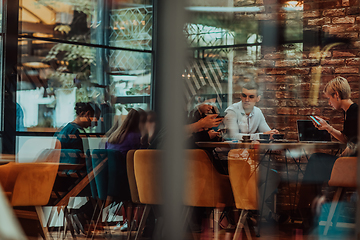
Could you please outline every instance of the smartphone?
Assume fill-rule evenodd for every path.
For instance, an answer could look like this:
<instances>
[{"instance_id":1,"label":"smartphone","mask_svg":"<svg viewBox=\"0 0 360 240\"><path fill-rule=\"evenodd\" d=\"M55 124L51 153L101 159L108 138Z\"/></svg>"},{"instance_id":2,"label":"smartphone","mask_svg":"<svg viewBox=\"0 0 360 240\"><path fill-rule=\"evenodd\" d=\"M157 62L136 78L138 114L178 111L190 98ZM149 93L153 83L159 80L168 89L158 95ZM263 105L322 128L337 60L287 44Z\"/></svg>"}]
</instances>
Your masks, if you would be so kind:
<instances>
[{"instance_id":1,"label":"smartphone","mask_svg":"<svg viewBox=\"0 0 360 240\"><path fill-rule=\"evenodd\" d=\"M321 125L319 121L313 116L309 116L317 125Z\"/></svg>"}]
</instances>

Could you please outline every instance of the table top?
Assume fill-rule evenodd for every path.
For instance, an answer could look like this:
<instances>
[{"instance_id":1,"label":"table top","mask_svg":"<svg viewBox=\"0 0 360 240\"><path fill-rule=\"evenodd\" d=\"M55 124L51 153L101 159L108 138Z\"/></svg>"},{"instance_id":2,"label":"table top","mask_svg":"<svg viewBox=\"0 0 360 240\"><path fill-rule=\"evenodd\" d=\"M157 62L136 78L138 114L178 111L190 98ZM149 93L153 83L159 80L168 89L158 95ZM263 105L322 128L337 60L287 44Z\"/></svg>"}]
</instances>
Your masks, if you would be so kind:
<instances>
[{"instance_id":1,"label":"table top","mask_svg":"<svg viewBox=\"0 0 360 240\"><path fill-rule=\"evenodd\" d=\"M338 142L281 142L275 142L263 143L255 142L245 143L239 142L225 141L223 142L195 142L199 147L206 148L228 148L232 149L243 148L250 148L268 150L272 150L295 149L300 148L305 149L338 149L346 146L346 144Z\"/></svg>"},{"instance_id":2,"label":"table top","mask_svg":"<svg viewBox=\"0 0 360 240\"><path fill-rule=\"evenodd\" d=\"M31 163L54 164L59 165L59 171L66 170L79 170L84 168L85 166L85 164L78 164L64 163L46 162L31 162ZM6 159L0 158L0 165L3 165L8 163L13 162L15 163L15 159ZM20 162L19 164L21 164Z\"/></svg>"},{"instance_id":3,"label":"table top","mask_svg":"<svg viewBox=\"0 0 360 240\"><path fill-rule=\"evenodd\" d=\"M16 157L14 154L0 154L0 160L15 161Z\"/></svg>"}]
</instances>

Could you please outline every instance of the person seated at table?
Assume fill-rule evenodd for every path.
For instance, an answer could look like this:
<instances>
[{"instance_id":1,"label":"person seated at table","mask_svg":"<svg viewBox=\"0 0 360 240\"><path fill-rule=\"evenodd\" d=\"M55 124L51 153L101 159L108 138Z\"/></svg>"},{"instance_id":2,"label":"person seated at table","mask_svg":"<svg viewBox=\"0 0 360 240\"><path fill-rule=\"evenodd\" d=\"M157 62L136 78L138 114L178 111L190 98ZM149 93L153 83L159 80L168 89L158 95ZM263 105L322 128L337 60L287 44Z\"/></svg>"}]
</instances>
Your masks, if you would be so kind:
<instances>
[{"instance_id":1,"label":"person seated at table","mask_svg":"<svg viewBox=\"0 0 360 240\"><path fill-rule=\"evenodd\" d=\"M233 104L225 110L226 114L224 121L225 126L231 139L236 139L241 140L244 135L250 135L250 140L258 140L260 134L270 134L270 139L274 133L278 135L279 131L275 129L271 129L268 125L262 112L259 108L255 106L258 101L259 103L261 96L259 93L259 88L258 84L254 81L247 81L242 86L241 97L241 101Z\"/></svg>"},{"instance_id":2,"label":"person seated at table","mask_svg":"<svg viewBox=\"0 0 360 240\"><path fill-rule=\"evenodd\" d=\"M125 156L129 150L134 149L140 149L140 143L141 133L139 128L140 120L140 114L136 109L131 109L122 124L118 126L118 127L109 137L105 145L105 149L111 149L119 151Z\"/></svg>"},{"instance_id":3,"label":"person seated at table","mask_svg":"<svg viewBox=\"0 0 360 240\"><path fill-rule=\"evenodd\" d=\"M348 81L344 78L339 76L333 79L325 85L323 92L328 100L328 104L334 109L344 112L344 121L342 131L336 129L328 123L322 118L315 116L319 124L313 121L314 126L320 130L325 130L342 143L346 143L347 146L340 156L357 156L356 146L357 142L358 126L358 105L351 100L351 89ZM299 193L299 200L298 207L300 214L303 219L303 226L306 234L318 224L316 213L311 209L315 209L317 205L321 204L325 199L324 197L320 197L322 185L330 179L333 166L338 156L331 155L323 153L313 153L309 159L302 182Z\"/></svg>"},{"instance_id":4,"label":"person seated at table","mask_svg":"<svg viewBox=\"0 0 360 240\"><path fill-rule=\"evenodd\" d=\"M112 149L120 152L125 158L128 151L134 149L139 149L141 145L140 116L141 118L139 111L135 110L136 109L131 109L122 124L109 136L108 140L105 145L105 149ZM124 201L123 204L124 208L123 217L123 225L120 227L118 224L117 229L119 226L121 231L126 231L128 228L128 221L133 210L132 205L128 202Z\"/></svg>"},{"instance_id":5,"label":"person seated at table","mask_svg":"<svg viewBox=\"0 0 360 240\"><path fill-rule=\"evenodd\" d=\"M233 104L225 110L226 114L224 120L225 127L228 132L228 136L232 139L237 139L241 140L244 135L250 135L250 140L258 140L260 134L269 134L271 138L273 134L277 134L280 132L275 129L271 129L268 125L262 112L259 108L255 106L257 102L259 102L261 98L259 91L259 86L254 80L243 82L241 94L241 101ZM269 173L265 195L265 200L269 198L276 190L280 182L280 177L276 170L270 169ZM264 214L269 219L273 219L278 222L286 221L287 217L288 216L275 214L273 208L269 208L265 203L264 205L265 209ZM259 174L260 177L259 182L259 193L262 195L266 180L266 174L267 168L264 164L260 164L259 171L265 174ZM261 203L262 199L258 202Z\"/></svg>"},{"instance_id":6,"label":"person seated at table","mask_svg":"<svg viewBox=\"0 0 360 240\"><path fill-rule=\"evenodd\" d=\"M203 118L202 118L196 122L184 125L185 138L187 139L191 137L193 133L200 132L198 131L202 131L205 129L210 129L216 127L218 127L222 120L221 118L216 118L215 116L209 115ZM149 149L160 149L163 144L164 136L166 134L166 130L167 129L159 127L157 123L156 126L155 130L152 135L153 136L149 138Z\"/></svg>"},{"instance_id":7,"label":"person seated at table","mask_svg":"<svg viewBox=\"0 0 360 240\"><path fill-rule=\"evenodd\" d=\"M189 124L194 123L207 116L208 115L214 114L214 118L218 116L214 106L207 102L202 102L204 103L199 104L191 111L190 111L188 119ZM215 130L211 128L207 129L204 129L200 131L192 133L192 145L194 145L190 147L197 147L195 143L195 142L202 141L220 141L220 132ZM221 124L222 118L217 118L216 120Z\"/></svg>"},{"instance_id":8,"label":"person seated at table","mask_svg":"<svg viewBox=\"0 0 360 240\"><path fill-rule=\"evenodd\" d=\"M79 150L82 156L78 158L78 163L85 163L84 155L85 153L84 151L83 140L87 140L82 138L81 135L86 135L85 129L91 127L97 126L97 123L100 117L101 111L97 104L90 102L77 102L75 108L76 118L71 122L67 124L63 127L59 129L59 130L55 135L61 144L61 149L75 149Z\"/></svg>"},{"instance_id":9,"label":"person seated at table","mask_svg":"<svg viewBox=\"0 0 360 240\"><path fill-rule=\"evenodd\" d=\"M97 104L90 102L77 102L75 108L76 118L72 122L68 123L63 127L59 129L55 135L60 142L62 154L60 158L60 162L65 163L72 163L85 164L85 155L83 142L87 140L85 129L91 127L97 126L97 123L100 117L101 111ZM72 209L71 214L76 216L75 220L76 220L75 224L79 225L80 229L86 229L86 226L91 219L95 208L91 201L88 201L78 209ZM61 179L61 184L64 189L66 189L73 184L73 180L70 178L65 179ZM86 186L83 190L81 194L90 197L91 195L89 186ZM68 149L78 151L75 158ZM86 163L87 169L89 172L89 167L92 164Z\"/></svg>"},{"instance_id":10,"label":"person seated at table","mask_svg":"<svg viewBox=\"0 0 360 240\"><path fill-rule=\"evenodd\" d=\"M188 120L189 124L195 123L207 116L211 116L214 119L220 124L223 118L217 118L218 114L213 105L208 101L204 101L204 102L197 104L193 110L189 112L188 116ZM188 144L189 148L199 148L195 142L218 142L222 140L220 136L220 132L216 131L212 128L205 128L199 131L195 132L194 131L188 139ZM214 152L215 148L200 148L207 152L214 166L219 173L223 174L227 174L227 168L226 161L221 161L215 151Z\"/></svg>"},{"instance_id":11,"label":"person seated at table","mask_svg":"<svg viewBox=\"0 0 360 240\"><path fill-rule=\"evenodd\" d=\"M147 114L146 120L144 126L144 130L142 134L141 141L141 149L148 149L150 146L150 144L153 140L155 136L156 136L159 129L158 130L159 127L157 123L157 117L155 112L153 111L149 111L145 114Z\"/></svg>"}]
</instances>

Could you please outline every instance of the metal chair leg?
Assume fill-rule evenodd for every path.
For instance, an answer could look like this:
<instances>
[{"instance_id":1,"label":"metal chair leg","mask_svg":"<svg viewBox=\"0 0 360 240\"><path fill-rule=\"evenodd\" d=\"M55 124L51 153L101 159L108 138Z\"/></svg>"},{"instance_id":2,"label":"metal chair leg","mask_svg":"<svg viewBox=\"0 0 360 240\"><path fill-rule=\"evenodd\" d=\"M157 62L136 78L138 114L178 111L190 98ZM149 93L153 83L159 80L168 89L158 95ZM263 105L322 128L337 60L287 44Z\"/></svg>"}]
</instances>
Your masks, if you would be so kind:
<instances>
[{"instance_id":1,"label":"metal chair leg","mask_svg":"<svg viewBox=\"0 0 360 240\"><path fill-rule=\"evenodd\" d=\"M239 236L243 227L244 227L244 223L245 223L248 212L248 211L243 209L241 212L235 233L233 239L234 240L238 240L239 238Z\"/></svg>"},{"instance_id":2,"label":"metal chair leg","mask_svg":"<svg viewBox=\"0 0 360 240\"><path fill-rule=\"evenodd\" d=\"M136 231L135 240L137 240L139 237L139 235L143 230L145 226L146 221L150 211L151 207L150 205L146 205L141 219L140 222L138 229L137 233Z\"/></svg>"},{"instance_id":3,"label":"metal chair leg","mask_svg":"<svg viewBox=\"0 0 360 240\"><path fill-rule=\"evenodd\" d=\"M324 235L326 236L330 227L332 219L334 215L337 205L339 201L340 196L342 191L342 188L338 188L334 196L330 209L326 224L323 234Z\"/></svg>"}]
</instances>

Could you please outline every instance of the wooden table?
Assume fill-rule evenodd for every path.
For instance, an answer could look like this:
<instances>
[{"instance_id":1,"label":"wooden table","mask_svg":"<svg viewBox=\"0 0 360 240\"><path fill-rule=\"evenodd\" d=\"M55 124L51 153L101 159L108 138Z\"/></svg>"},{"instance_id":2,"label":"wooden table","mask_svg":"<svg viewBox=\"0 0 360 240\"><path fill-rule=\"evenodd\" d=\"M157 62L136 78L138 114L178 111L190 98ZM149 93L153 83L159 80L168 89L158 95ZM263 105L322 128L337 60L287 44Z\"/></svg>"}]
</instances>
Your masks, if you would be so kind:
<instances>
[{"instance_id":1,"label":"wooden table","mask_svg":"<svg viewBox=\"0 0 360 240\"><path fill-rule=\"evenodd\" d=\"M227 141L224 142L196 142L197 145L202 148L227 148L231 149L246 148L257 149L268 150L277 151L275 150L294 149L315 149L313 150L320 149L338 149L347 145L339 142L279 142L262 143L256 142L247 143Z\"/></svg>"},{"instance_id":2,"label":"wooden table","mask_svg":"<svg viewBox=\"0 0 360 240\"><path fill-rule=\"evenodd\" d=\"M242 148L247 149L258 149L265 152L264 156L259 161L258 166L262 162L268 157L267 166L266 178L264 190L263 195L265 195L267 185L267 181L270 167L270 163L273 151L285 151L285 161L288 178L288 186L289 184L289 179L287 161L287 157L291 157L297 166L298 168L298 174L300 170L304 174L300 167L300 164L299 164L301 156L305 155L308 161L307 152L312 152L318 150L331 149L339 151L341 148L345 148L347 145L339 142L310 142L280 141L265 143L260 143L256 141L252 142L246 143L235 141L227 141L223 142L195 142L201 148L211 148L234 149L238 149ZM260 216L262 216L265 199L265 196L261 204L260 212ZM260 225L261 221L259 221L258 230L256 234L260 237ZM296 194L294 200L294 206L295 204ZM297 189L297 183L296 186Z\"/></svg>"},{"instance_id":3,"label":"wooden table","mask_svg":"<svg viewBox=\"0 0 360 240\"><path fill-rule=\"evenodd\" d=\"M0 154L0 165L2 165L6 164L10 162L15 162L15 158L16 158L14 154Z\"/></svg>"}]
</instances>

